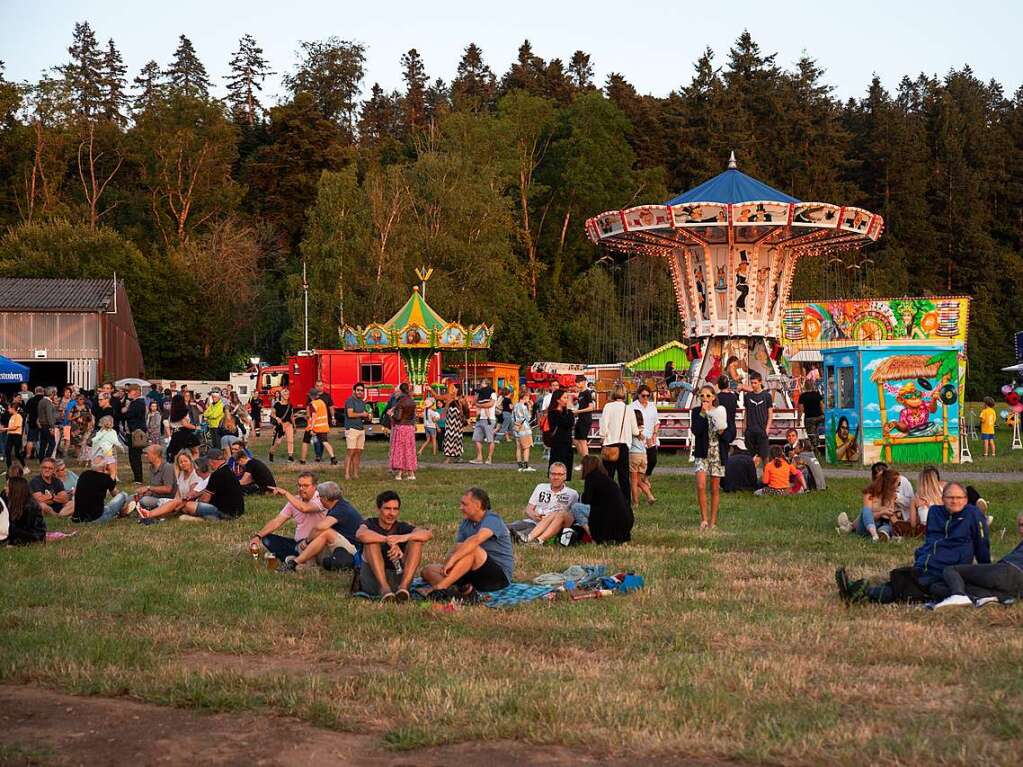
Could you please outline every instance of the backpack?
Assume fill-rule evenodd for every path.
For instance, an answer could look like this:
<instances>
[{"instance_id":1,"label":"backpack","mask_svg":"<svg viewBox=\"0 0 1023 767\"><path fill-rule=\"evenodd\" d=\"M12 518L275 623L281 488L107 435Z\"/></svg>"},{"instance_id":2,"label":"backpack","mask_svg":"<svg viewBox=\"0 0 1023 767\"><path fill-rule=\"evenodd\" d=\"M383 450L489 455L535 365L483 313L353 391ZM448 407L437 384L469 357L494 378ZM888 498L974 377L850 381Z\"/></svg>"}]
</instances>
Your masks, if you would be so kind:
<instances>
[{"instance_id":1,"label":"backpack","mask_svg":"<svg viewBox=\"0 0 1023 767\"><path fill-rule=\"evenodd\" d=\"M550 424L547 412L545 410L540 416L538 420L538 425L541 432L541 436L542 442L545 447L552 447L554 434L555 430L550 428Z\"/></svg>"}]
</instances>

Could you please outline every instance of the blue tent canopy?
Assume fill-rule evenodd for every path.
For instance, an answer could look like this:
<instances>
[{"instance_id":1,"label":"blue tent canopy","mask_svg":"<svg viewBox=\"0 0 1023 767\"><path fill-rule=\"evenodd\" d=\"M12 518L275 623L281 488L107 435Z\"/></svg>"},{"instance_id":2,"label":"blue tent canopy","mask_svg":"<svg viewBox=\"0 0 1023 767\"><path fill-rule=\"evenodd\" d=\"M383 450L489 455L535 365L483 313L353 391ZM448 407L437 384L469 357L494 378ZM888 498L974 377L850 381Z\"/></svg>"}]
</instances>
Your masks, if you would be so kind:
<instances>
[{"instance_id":1,"label":"blue tent canopy","mask_svg":"<svg viewBox=\"0 0 1023 767\"><path fill-rule=\"evenodd\" d=\"M29 382L29 368L0 355L0 384Z\"/></svg>"},{"instance_id":2,"label":"blue tent canopy","mask_svg":"<svg viewBox=\"0 0 1023 767\"><path fill-rule=\"evenodd\" d=\"M799 203L798 199L772 188L734 168L731 167L719 175L668 201L666 205L674 205L697 202L729 204L754 201L792 203Z\"/></svg>"}]
</instances>

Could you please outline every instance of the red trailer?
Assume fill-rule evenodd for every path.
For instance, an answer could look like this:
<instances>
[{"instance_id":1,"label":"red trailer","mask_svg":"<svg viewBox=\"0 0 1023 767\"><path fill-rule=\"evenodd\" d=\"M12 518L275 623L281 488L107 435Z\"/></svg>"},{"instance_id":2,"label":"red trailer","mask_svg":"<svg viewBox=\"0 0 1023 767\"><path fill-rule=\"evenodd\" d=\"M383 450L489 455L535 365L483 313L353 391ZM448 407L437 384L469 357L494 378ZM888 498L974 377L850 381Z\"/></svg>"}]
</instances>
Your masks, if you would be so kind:
<instances>
[{"instance_id":1,"label":"red trailer","mask_svg":"<svg viewBox=\"0 0 1023 767\"><path fill-rule=\"evenodd\" d=\"M288 364L263 368L260 373L260 395L265 407L270 407L276 392L285 387L289 389L296 412L303 411L307 405L308 393L317 380L322 380L336 407L340 408L352 393L354 384L361 380L366 386L366 401L370 403L385 403L400 384L409 380L405 364L398 352L371 352L336 350L314 350L289 357ZM437 352L430 361L427 372L427 383L431 385L441 380L441 355Z\"/></svg>"}]
</instances>

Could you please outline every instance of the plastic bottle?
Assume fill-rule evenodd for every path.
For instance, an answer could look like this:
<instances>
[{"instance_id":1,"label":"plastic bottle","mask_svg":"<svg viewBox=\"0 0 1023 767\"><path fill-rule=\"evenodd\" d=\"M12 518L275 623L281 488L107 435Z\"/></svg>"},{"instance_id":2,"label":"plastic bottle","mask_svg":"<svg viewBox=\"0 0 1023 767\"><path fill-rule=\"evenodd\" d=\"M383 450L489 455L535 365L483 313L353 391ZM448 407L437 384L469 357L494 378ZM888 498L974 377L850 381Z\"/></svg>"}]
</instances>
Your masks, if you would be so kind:
<instances>
[{"instance_id":1,"label":"plastic bottle","mask_svg":"<svg viewBox=\"0 0 1023 767\"><path fill-rule=\"evenodd\" d=\"M397 576L403 576L403 569L400 558L393 561L394 570Z\"/></svg>"}]
</instances>

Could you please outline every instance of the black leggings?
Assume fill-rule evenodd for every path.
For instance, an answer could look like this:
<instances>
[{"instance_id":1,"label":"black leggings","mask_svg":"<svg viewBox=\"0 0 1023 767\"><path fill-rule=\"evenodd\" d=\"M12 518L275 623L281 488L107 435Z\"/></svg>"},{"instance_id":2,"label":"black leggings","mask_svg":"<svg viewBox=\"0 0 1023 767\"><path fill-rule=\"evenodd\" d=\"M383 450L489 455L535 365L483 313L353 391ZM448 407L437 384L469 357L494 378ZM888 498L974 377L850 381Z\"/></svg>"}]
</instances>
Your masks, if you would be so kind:
<instances>
[{"instance_id":1,"label":"black leggings","mask_svg":"<svg viewBox=\"0 0 1023 767\"><path fill-rule=\"evenodd\" d=\"M943 570L943 579L953 594L960 595L967 595L975 599L989 596L1018 598L1023 596L1023 571L1006 562L989 564L949 566Z\"/></svg>"},{"instance_id":2,"label":"black leggings","mask_svg":"<svg viewBox=\"0 0 1023 767\"><path fill-rule=\"evenodd\" d=\"M24 453L22 445L22 434L8 434L7 437L5 451L5 460L8 471L12 463L12 458L16 458L20 464L24 465Z\"/></svg>"}]
</instances>

